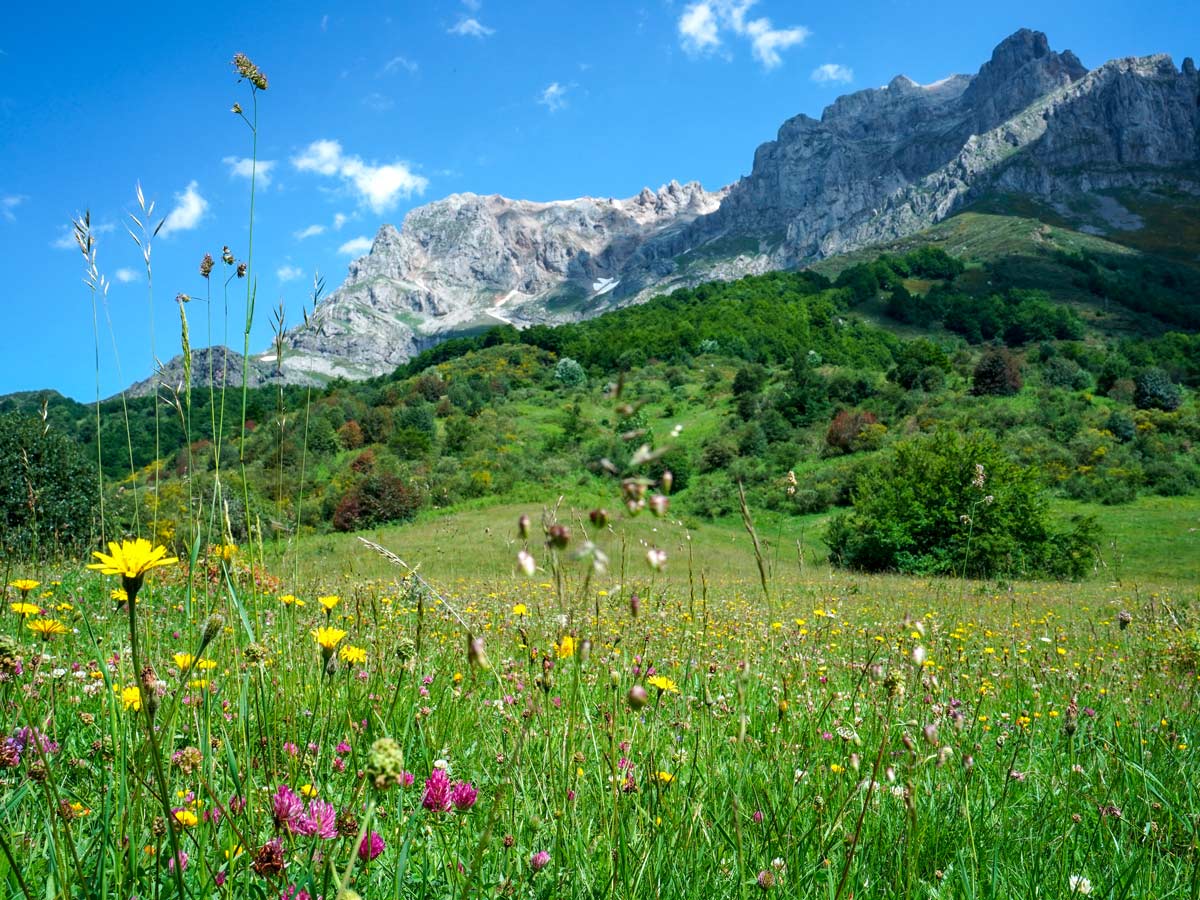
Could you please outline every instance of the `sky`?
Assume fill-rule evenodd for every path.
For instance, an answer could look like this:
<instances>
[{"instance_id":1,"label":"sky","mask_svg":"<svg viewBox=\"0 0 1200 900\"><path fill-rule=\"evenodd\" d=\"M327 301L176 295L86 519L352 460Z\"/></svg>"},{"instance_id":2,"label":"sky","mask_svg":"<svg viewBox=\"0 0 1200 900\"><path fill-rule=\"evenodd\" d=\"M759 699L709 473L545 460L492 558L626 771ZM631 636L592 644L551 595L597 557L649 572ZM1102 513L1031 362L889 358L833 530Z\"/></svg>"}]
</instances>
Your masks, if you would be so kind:
<instances>
[{"instance_id":1,"label":"sky","mask_svg":"<svg viewBox=\"0 0 1200 900\"><path fill-rule=\"evenodd\" d=\"M0 34L0 393L50 388L84 401L106 398L180 352L179 293L185 293L193 347L226 341L241 350L248 282L234 280L225 296L219 261L207 302L200 258L227 245L238 260L249 260L257 298L250 340L252 352L270 346L272 312L282 302L287 327L301 322L316 272L335 290L384 222L399 225L408 209L457 191L545 200L583 196L626 197L675 179L715 189L749 173L754 150L794 114L814 115L843 93L883 85L900 73L926 84L955 72L975 73L999 41L1022 26L1043 30L1055 50L1072 49L1089 68L1115 57L1156 53L1200 57L1200 18L1191 2L1138 3L1104 0L975 4L897 0L809 4L771 0L619 0L586 4L547 0L440 0L400 3L302 2L226 7L155 3L26 4ZM257 97L257 164L247 123L230 111L234 103L253 113L252 92L230 63L235 53L245 52L270 80ZM90 212L98 270L109 286L94 299L70 222ZM128 229L141 233L131 214L159 232L150 242L150 272ZM249 171L256 166L252 255ZM141 215L137 187L154 207L153 218Z\"/></svg>"}]
</instances>

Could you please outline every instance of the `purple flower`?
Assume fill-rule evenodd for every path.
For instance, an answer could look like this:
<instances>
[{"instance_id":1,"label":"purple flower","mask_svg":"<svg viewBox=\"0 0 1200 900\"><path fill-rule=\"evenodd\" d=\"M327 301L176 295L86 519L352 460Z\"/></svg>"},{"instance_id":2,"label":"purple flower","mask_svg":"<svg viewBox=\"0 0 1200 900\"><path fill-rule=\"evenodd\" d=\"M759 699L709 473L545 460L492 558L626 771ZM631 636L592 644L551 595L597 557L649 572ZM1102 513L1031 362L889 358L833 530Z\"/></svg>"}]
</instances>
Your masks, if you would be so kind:
<instances>
[{"instance_id":1,"label":"purple flower","mask_svg":"<svg viewBox=\"0 0 1200 900\"><path fill-rule=\"evenodd\" d=\"M529 863L532 871L536 873L546 867L552 858L548 851L542 850L531 855Z\"/></svg>"},{"instance_id":2,"label":"purple flower","mask_svg":"<svg viewBox=\"0 0 1200 900\"><path fill-rule=\"evenodd\" d=\"M308 813L300 817L295 830L302 835L317 836L325 840L330 840L338 837L337 822L337 811L333 805L318 799L314 799L309 802Z\"/></svg>"},{"instance_id":3,"label":"purple flower","mask_svg":"<svg viewBox=\"0 0 1200 900\"><path fill-rule=\"evenodd\" d=\"M184 851L179 851L178 858L180 865L180 871L186 871L189 859L188 854ZM168 860L168 870L174 872L176 865L176 858L173 857Z\"/></svg>"},{"instance_id":4,"label":"purple flower","mask_svg":"<svg viewBox=\"0 0 1200 900\"><path fill-rule=\"evenodd\" d=\"M273 814L276 825L292 832L299 831L300 820L303 813L303 801L286 785L280 785L272 799Z\"/></svg>"},{"instance_id":5,"label":"purple flower","mask_svg":"<svg viewBox=\"0 0 1200 900\"><path fill-rule=\"evenodd\" d=\"M455 808L461 811L469 810L476 802L477 798L477 791L471 783L460 781L453 784L451 791L450 798Z\"/></svg>"},{"instance_id":6,"label":"purple flower","mask_svg":"<svg viewBox=\"0 0 1200 900\"><path fill-rule=\"evenodd\" d=\"M378 833L370 831L364 838L358 849L359 856L364 862L368 862L374 859L382 853L386 846L385 843Z\"/></svg>"},{"instance_id":7,"label":"purple flower","mask_svg":"<svg viewBox=\"0 0 1200 900\"><path fill-rule=\"evenodd\" d=\"M340 755L348 754L352 750L351 745L344 741L338 743L335 749L336 753Z\"/></svg>"},{"instance_id":8,"label":"purple flower","mask_svg":"<svg viewBox=\"0 0 1200 900\"><path fill-rule=\"evenodd\" d=\"M439 768L435 768L425 783L425 792L422 803L425 808L432 811L449 811L453 804L451 783L445 771Z\"/></svg>"},{"instance_id":9,"label":"purple flower","mask_svg":"<svg viewBox=\"0 0 1200 900\"><path fill-rule=\"evenodd\" d=\"M401 786L406 788L412 786L415 781L415 777L413 773L407 771L401 772L400 781Z\"/></svg>"}]
</instances>

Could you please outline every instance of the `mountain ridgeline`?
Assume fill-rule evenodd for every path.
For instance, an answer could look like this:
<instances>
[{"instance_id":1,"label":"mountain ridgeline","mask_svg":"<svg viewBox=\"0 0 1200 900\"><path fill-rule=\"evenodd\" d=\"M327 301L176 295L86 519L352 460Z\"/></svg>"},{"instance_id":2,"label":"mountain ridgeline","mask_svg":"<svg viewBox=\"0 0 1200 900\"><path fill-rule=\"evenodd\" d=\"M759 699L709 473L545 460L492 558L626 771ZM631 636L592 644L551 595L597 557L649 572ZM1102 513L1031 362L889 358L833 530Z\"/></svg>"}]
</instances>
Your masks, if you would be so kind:
<instances>
[{"instance_id":1,"label":"mountain ridgeline","mask_svg":"<svg viewBox=\"0 0 1200 900\"><path fill-rule=\"evenodd\" d=\"M506 323L519 327L575 321L682 287L809 264L828 257L917 233L992 195L1016 195L1040 203L1069 224L1119 240L1140 229L1137 204L1169 197L1200 198L1200 79L1190 58L1177 68L1167 55L1112 60L1090 71L1071 51L1054 52L1042 33L1022 29L1003 41L975 75L956 74L925 86L899 75L886 86L839 97L817 120L802 114L782 124L776 139L757 148L749 175L718 191L676 182L625 200L590 198L545 203L460 193L410 211L399 228L381 225L369 254L353 262L345 283L316 307L308 321L288 332L282 370L263 364L254 377L301 383L384 374L436 341Z\"/></svg>"}]
</instances>

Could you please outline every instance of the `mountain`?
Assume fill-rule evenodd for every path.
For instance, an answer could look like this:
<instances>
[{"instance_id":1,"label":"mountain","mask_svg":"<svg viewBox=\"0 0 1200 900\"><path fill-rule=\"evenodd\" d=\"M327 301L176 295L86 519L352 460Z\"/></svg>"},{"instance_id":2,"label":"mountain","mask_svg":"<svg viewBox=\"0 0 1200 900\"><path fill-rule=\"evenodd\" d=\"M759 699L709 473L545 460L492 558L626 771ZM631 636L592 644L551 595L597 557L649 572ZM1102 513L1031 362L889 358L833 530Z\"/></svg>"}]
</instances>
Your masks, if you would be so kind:
<instances>
[{"instance_id":1,"label":"mountain","mask_svg":"<svg viewBox=\"0 0 1200 900\"><path fill-rule=\"evenodd\" d=\"M1021 30L1002 41L975 75L956 74L925 86L899 75L886 86L845 95L826 108L819 120L802 114L782 124L776 139L757 148L750 174L718 192L675 182L624 200L588 198L548 203L460 193L409 211L399 229L387 223L379 229L369 253L351 264L347 280L286 336L282 378L298 383L378 375L447 337L506 323L517 326L578 320L703 281L794 267L917 233L988 197L1028 197L1065 224L1118 241L1135 234L1143 222L1129 206L1131 196L1160 203L1174 196L1200 197L1200 78L1190 57L1178 70L1167 55L1117 59L1089 71L1071 51L1055 52L1041 32Z\"/></svg>"}]
</instances>

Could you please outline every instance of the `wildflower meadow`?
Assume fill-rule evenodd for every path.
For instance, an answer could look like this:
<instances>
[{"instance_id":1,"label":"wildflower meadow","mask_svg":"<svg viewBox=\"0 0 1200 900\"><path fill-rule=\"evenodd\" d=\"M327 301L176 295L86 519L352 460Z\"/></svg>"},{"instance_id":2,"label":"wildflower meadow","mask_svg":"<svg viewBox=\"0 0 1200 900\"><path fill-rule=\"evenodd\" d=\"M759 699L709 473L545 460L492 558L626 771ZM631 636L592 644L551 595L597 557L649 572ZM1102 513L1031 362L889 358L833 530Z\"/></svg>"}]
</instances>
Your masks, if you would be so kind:
<instances>
[{"instance_id":1,"label":"wildflower meadow","mask_svg":"<svg viewBox=\"0 0 1200 900\"><path fill-rule=\"evenodd\" d=\"M503 508L472 532L435 538L457 548L452 562L411 555L420 523L323 544L295 529L269 534L246 494L245 460L215 454L213 479L188 490L172 528L159 527L155 503L77 558L31 551L28 563L7 561L0 627L0 896L18 898L279 898L283 900L446 897L881 898L1200 898L1200 781L1196 781L1200 668L1195 560L1160 585L1097 575L1080 582L863 574L807 560L805 548L762 527L744 494L732 499L741 521L731 532L698 531L672 514L672 476L648 443L621 462L599 461L612 490L603 504L577 504L552 496ZM972 522L1008 496L977 459L960 461L977 500L962 510L967 569L989 546ZM201 275L245 291L246 342L255 304L252 203L247 259L203 257ZM240 54L233 62L245 95L233 111L254 140L268 78ZM214 432L245 433L244 388L211 389ZM86 218L76 226L94 302L105 292ZM150 268L154 206L140 197L138 240ZM159 405L189 427L191 372L186 387ZM190 299L179 301L183 353L190 364ZM630 418L619 379L609 391L617 420ZM112 485L94 485L103 524ZM158 482L130 479L129 491L156 492ZM230 522L242 499L244 529Z\"/></svg>"}]
</instances>

